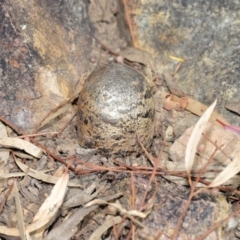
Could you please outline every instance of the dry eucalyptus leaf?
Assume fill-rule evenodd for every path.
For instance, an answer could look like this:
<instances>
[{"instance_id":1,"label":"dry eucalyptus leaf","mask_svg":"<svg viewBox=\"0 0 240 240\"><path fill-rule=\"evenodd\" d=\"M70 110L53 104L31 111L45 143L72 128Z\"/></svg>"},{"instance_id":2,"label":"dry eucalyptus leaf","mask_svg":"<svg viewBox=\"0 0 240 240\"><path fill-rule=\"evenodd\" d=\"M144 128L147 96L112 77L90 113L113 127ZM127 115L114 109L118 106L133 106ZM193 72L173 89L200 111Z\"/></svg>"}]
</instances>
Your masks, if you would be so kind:
<instances>
[{"instance_id":1,"label":"dry eucalyptus leaf","mask_svg":"<svg viewBox=\"0 0 240 240\"><path fill-rule=\"evenodd\" d=\"M240 170L240 152L236 152L235 154L236 154L235 158L232 161L211 183L208 187L215 187L220 186L220 185L225 183L230 179L236 175Z\"/></svg>"},{"instance_id":2,"label":"dry eucalyptus leaf","mask_svg":"<svg viewBox=\"0 0 240 240\"><path fill-rule=\"evenodd\" d=\"M127 47L127 48L122 51L121 51L120 55L124 58L132 62L135 62L140 63L151 68L153 72L156 72L155 69L154 61L152 57L148 52L132 47Z\"/></svg>"},{"instance_id":3,"label":"dry eucalyptus leaf","mask_svg":"<svg viewBox=\"0 0 240 240\"><path fill-rule=\"evenodd\" d=\"M18 160L16 158L16 163L21 170L30 176L39 180L50 183L56 183L59 179L59 178L51 176L46 174L41 171L38 171L28 167L28 166L22 163ZM68 185L68 186L73 187L77 187L84 188L81 185L73 182L69 182Z\"/></svg>"},{"instance_id":4,"label":"dry eucalyptus leaf","mask_svg":"<svg viewBox=\"0 0 240 240\"><path fill-rule=\"evenodd\" d=\"M193 164L195 159L195 155L197 151L197 147L202 136L202 134L214 109L216 105L217 101L216 99L213 104L205 111L195 126L193 131L189 139L186 150L185 159L185 165L187 173L190 174L192 169Z\"/></svg>"},{"instance_id":5,"label":"dry eucalyptus leaf","mask_svg":"<svg viewBox=\"0 0 240 240\"><path fill-rule=\"evenodd\" d=\"M187 105L185 109L198 116L202 116L203 112L209 107L204 104L190 97L187 97ZM217 125L222 126L219 122L216 121L216 119L220 120L224 123L230 125L220 114L215 111L213 111L209 121ZM175 102L180 103L181 100L182 99L177 96L173 94L171 96L171 101ZM162 97L163 99L169 96L169 93L167 92L162 92Z\"/></svg>"},{"instance_id":6,"label":"dry eucalyptus leaf","mask_svg":"<svg viewBox=\"0 0 240 240\"><path fill-rule=\"evenodd\" d=\"M60 165L62 166L58 167L58 169L54 172L53 177L59 178L63 173L65 170L65 166L64 165Z\"/></svg>"},{"instance_id":7,"label":"dry eucalyptus leaf","mask_svg":"<svg viewBox=\"0 0 240 240\"><path fill-rule=\"evenodd\" d=\"M26 239L25 234L26 230L25 229L24 219L23 216L23 212L21 204L19 195L18 191L19 191L16 184L16 180L14 183L13 192L15 198L15 202L17 211L17 217L18 227L21 239L25 240Z\"/></svg>"},{"instance_id":8,"label":"dry eucalyptus leaf","mask_svg":"<svg viewBox=\"0 0 240 240\"><path fill-rule=\"evenodd\" d=\"M18 237L20 236L19 229L17 228L9 228L4 226L0 226L0 234L6 235L7 236Z\"/></svg>"},{"instance_id":9,"label":"dry eucalyptus leaf","mask_svg":"<svg viewBox=\"0 0 240 240\"><path fill-rule=\"evenodd\" d=\"M1 165L0 166L3 167L5 166L8 160L9 156L9 150L4 148L1 149L0 147L0 161ZM7 132L5 125L1 122L0 123L0 138L6 138L8 137Z\"/></svg>"},{"instance_id":10,"label":"dry eucalyptus leaf","mask_svg":"<svg viewBox=\"0 0 240 240\"><path fill-rule=\"evenodd\" d=\"M81 91L83 87L83 85L87 78L88 74L86 73L85 73L81 75L80 79L76 85L74 91L74 92L70 98L69 97L68 102L71 102L77 98L78 98L79 94Z\"/></svg>"},{"instance_id":11,"label":"dry eucalyptus leaf","mask_svg":"<svg viewBox=\"0 0 240 240\"><path fill-rule=\"evenodd\" d=\"M59 103L59 108L54 111L47 114L46 119L44 119L41 123L39 127L38 125L38 129L41 128L60 115L68 111L72 106L70 103L77 98L80 92L87 77L87 74L83 74L75 87L75 89L71 97L66 100L60 104Z\"/></svg>"},{"instance_id":12,"label":"dry eucalyptus leaf","mask_svg":"<svg viewBox=\"0 0 240 240\"><path fill-rule=\"evenodd\" d=\"M66 100L66 105L64 105L55 111L51 113L48 117L46 117L42 123L41 121L41 124L39 128L41 128L45 125L49 123L49 122L57 117L62 114L68 111L68 110L71 106L68 102L68 105Z\"/></svg>"},{"instance_id":13,"label":"dry eucalyptus leaf","mask_svg":"<svg viewBox=\"0 0 240 240\"><path fill-rule=\"evenodd\" d=\"M5 179L18 177L22 177L26 176L26 174L21 172L9 173L5 172L7 173L3 173L6 171L3 170L1 171L0 172L0 179ZM12 191L8 197L8 200L12 199L14 196L14 195ZM5 190L1 193L6 194L8 190Z\"/></svg>"},{"instance_id":14,"label":"dry eucalyptus leaf","mask_svg":"<svg viewBox=\"0 0 240 240\"><path fill-rule=\"evenodd\" d=\"M34 157L30 155L23 152L16 151L12 151L14 155L22 159L29 159L34 160Z\"/></svg>"},{"instance_id":15,"label":"dry eucalyptus leaf","mask_svg":"<svg viewBox=\"0 0 240 240\"><path fill-rule=\"evenodd\" d=\"M186 97L179 98L178 101L173 101L173 94L168 94L170 95L165 96L165 98L163 98L163 108L169 111L175 109L173 110L181 111L185 109L186 109L186 108L188 104L188 98Z\"/></svg>"},{"instance_id":16,"label":"dry eucalyptus leaf","mask_svg":"<svg viewBox=\"0 0 240 240\"><path fill-rule=\"evenodd\" d=\"M77 227L81 222L84 218L86 216L91 212L97 208L98 208L98 205L96 205L89 207L85 207L81 208L75 212L72 216L65 221L64 221L60 224L51 230L48 235L46 239L48 240L59 239L57 240L62 240L71 239L74 235L77 230ZM102 200L109 201L118 198L123 194L121 193L113 195L110 196L104 197L103 196ZM68 230L71 229L71 231ZM0 227L1 229L1 225Z\"/></svg>"},{"instance_id":17,"label":"dry eucalyptus leaf","mask_svg":"<svg viewBox=\"0 0 240 240\"><path fill-rule=\"evenodd\" d=\"M22 172L15 172L11 173L7 172L4 170L0 170L0 179L4 179L13 178L19 177L26 176L26 173ZM45 173L48 172L55 170L53 169L47 169L41 172Z\"/></svg>"},{"instance_id":18,"label":"dry eucalyptus leaf","mask_svg":"<svg viewBox=\"0 0 240 240\"><path fill-rule=\"evenodd\" d=\"M211 183L217 176L221 172L231 163L230 157L235 156L237 152L240 152L240 137L234 133L226 130L222 127L209 122L204 130L205 137L202 137L199 143L197 152L192 170L197 172L191 174L196 178L198 174L197 171L198 171L208 164L206 171L203 173L202 178ZM177 139L169 149L169 156L171 161L163 159L163 163L169 171L185 171L185 167L184 158L186 151L187 144L192 133L194 128L194 125L185 131L182 136ZM239 187L240 179L240 175L236 175L228 180L224 185L230 186L235 189ZM169 180L180 184L189 185L185 178L176 177L171 176L167 176ZM209 164L209 159L215 150L216 146L211 143L215 143L219 148L221 145L221 151L219 150L214 154L213 158ZM198 186L202 185L199 182ZM210 138L211 142L208 140Z\"/></svg>"},{"instance_id":19,"label":"dry eucalyptus leaf","mask_svg":"<svg viewBox=\"0 0 240 240\"><path fill-rule=\"evenodd\" d=\"M99 205L109 205L114 207L120 211L122 213L120 214L126 215L124 214L131 216L136 216L142 218L146 218L147 216L148 215L144 213L136 210L131 210L129 211L123 208L119 202L113 203L109 203L101 199L96 199L92 201L85 205L85 207L89 207L96 204Z\"/></svg>"},{"instance_id":20,"label":"dry eucalyptus leaf","mask_svg":"<svg viewBox=\"0 0 240 240\"><path fill-rule=\"evenodd\" d=\"M119 223L123 220L122 217L118 216L116 217L111 217L104 221L100 227L93 232L89 238L89 240L96 240L101 239L103 234L110 228L115 225Z\"/></svg>"},{"instance_id":21,"label":"dry eucalyptus leaf","mask_svg":"<svg viewBox=\"0 0 240 240\"><path fill-rule=\"evenodd\" d=\"M17 177L21 177L26 175L27 174L21 172L17 172L9 173L4 171L6 170L0 170L0 179L4 179Z\"/></svg>"},{"instance_id":22,"label":"dry eucalyptus leaf","mask_svg":"<svg viewBox=\"0 0 240 240\"><path fill-rule=\"evenodd\" d=\"M62 176L57 182L53 188L50 195L44 202L38 211L34 218L32 224L28 225L26 231L27 231L32 234L32 238L39 240L43 239L43 234L46 229L50 226L55 219L57 215L57 213L62 203L64 198L67 191L67 185L69 180L69 176L66 171Z\"/></svg>"},{"instance_id":23,"label":"dry eucalyptus leaf","mask_svg":"<svg viewBox=\"0 0 240 240\"><path fill-rule=\"evenodd\" d=\"M36 225L37 228L41 227L39 225L45 226L51 224L54 219L56 215L57 212L61 206L66 193L69 179L69 175L65 172L59 179L53 188L50 195L45 201L35 216L31 225ZM51 211L48 210L52 209L51 210Z\"/></svg>"},{"instance_id":24,"label":"dry eucalyptus leaf","mask_svg":"<svg viewBox=\"0 0 240 240\"><path fill-rule=\"evenodd\" d=\"M105 186L103 182L102 181L103 186L101 185L100 187L99 184L97 182L93 182L90 186L87 187L83 190L78 190L78 193L73 196L63 203L62 207L60 208L65 209L66 209L83 205L95 198L103 189Z\"/></svg>"},{"instance_id":25,"label":"dry eucalyptus leaf","mask_svg":"<svg viewBox=\"0 0 240 240\"><path fill-rule=\"evenodd\" d=\"M37 158L39 158L41 157L43 152L42 151L41 149L29 142L18 138L0 138L0 145L9 148L14 148L18 149L23 150L33 156Z\"/></svg>"},{"instance_id":26,"label":"dry eucalyptus leaf","mask_svg":"<svg viewBox=\"0 0 240 240\"><path fill-rule=\"evenodd\" d=\"M30 235L27 229L25 232L26 240L33 240ZM33 239L36 240L38 239Z\"/></svg>"},{"instance_id":27,"label":"dry eucalyptus leaf","mask_svg":"<svg viewBox=\"0 0 240 240\"><path fill-rule=\"evenodd\" d=\"M8 137L7 130L5 126L1 121L0 124L0 138L3 138Z\"/></svg>"}]
</instances>

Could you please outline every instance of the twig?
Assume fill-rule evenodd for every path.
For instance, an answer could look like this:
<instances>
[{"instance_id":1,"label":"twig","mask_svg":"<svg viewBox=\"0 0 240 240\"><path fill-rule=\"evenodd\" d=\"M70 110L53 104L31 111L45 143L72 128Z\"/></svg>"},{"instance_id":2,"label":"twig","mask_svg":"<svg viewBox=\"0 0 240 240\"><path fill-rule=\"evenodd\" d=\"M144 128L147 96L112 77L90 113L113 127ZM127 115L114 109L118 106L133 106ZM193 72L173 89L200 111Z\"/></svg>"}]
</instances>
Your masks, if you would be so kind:
<instances>
[{"instance_id":1,"label":"twig","mask_svg":"<svg viewBox=\"0 0 240 240\"><path fill-rule=\"evenodd\" d=\"M136 208L135 203L136 198L136 194L134 182L135 179L134 174L135 173L131 172L131 187L132 197L131 201L132 205L132 209L135 209Z\"/></svg>"},{"instance_id":2,"label":"twig","mask_svg":"<svg viewBox=\"0 0 240 240\"><path fill-rule=\"evenodd\" d=\"M150 154L149 153L143 145L138 134L137 133L137 138L138 142L141 146L141 147L146 155L148 159L149 159L153 166L157 165L156 164L156 158L155 158Z\"/></svg>"},{"instance_id":3,"label":"twig","mask_svg":"<svg viewBox=\"0 0 240 240\"><path fill-rule=\"evenodd\" d=\"M201 235L194 240L202 240L206 239L206 238L208 235L222 224L227 221L231 218L239 214L240 214L240 210L238 210L227 217L221 220L214 224L211 228Z\"/></svg>"},{"instance_id":4,"label":"twig","mask_svg":"<svg viewBox=\"0 0 240 240\"><path fill-rule=\"evenodd\" d=\"M108 47L101 42L97 37L94 37L94 38L101 46L104 50L111 54L115 56L119 56L119 54L114 52L115 51L113 51Z\"/></svg>"},{"instance_id":5,"label":"twig","mask_svg":"<svg viewBox=\"0 0 240 240\"><path fill-rule=\"evenodd\" d=\"M161 151L159 153L157 160L156 159L155 164L150 178L145 190L144 195L140 203L139 209L142 209L143 203L145 202L150 186L153 180L154 179L155 179L158 166L162 153L162 148ZM155 196L156 194L157 189L155 192Z\"/></svg>"},{"instance_id":6,"label":"twig","mask_svg":"<svg viewBox=\"0 0 240 240\"><path fill-rule=\"evenodd\" d=\"M59 136L61 135L68 125L70 125L70 124L76 115L75 113L70 120L62 127L63 128L59 130L59 132L54 135L54 137Z\"/></svg>"},{"instance_id":7,"label":"twig","mask_svg":"<svg viewBox=\"0 0 240 240\"><path fill-rule=\"evenodd\" d=\"M221 150L222 146L219 147L217 146L217 142L212 141L207 135L203 133L202 136L208 141L216 147L218 147L218 149L219 150L220 150L222 154L226 156L227 158L231 159L231 156L228 156L222 149Z\"/></svg>"},{"instance_id":8,"label":"twig","mask_svg":"<svg viewBox=\"0 0 240 240\"><path fill-rule=\"evenodd\" d=\"M0 121L1 121L11 128L12 129L19 135L24 135L26 134L22 131L16 126L10 122L6 119L0 116Z\"/></svg>"},{"instance_id":9,"label":"twig","mask_svg":"<svg viewBox=\"0 0 240 240\"><path fill-rule=\"evenodd\" d=\"M58 134L58 132L39 132L41 133L31 134L30 134L18 136L15 138L24 138L33 137L42 136L54 134Z\"/></svg>"},{"instance_id":10,"label":"twig","mask_svg":"<svg viewBox=\"0 0 240 240\"><path fill-rule=\"evenodd\" d=\"M45 119L51 115L51 114L55 112L63 106L69 102L69 100L64 100L64 101L54 108L44 116L42 120L39 122L34 131L34 133L37 133L39 129L41 126L41 125Z\"/></svg>"},{"instance_id":11,"label":"twig","mask_svg":"<svg viewBox=\"0 0 240 240\"><path fill-rule=\"evenodd\" d=\"M153 167L140 166L138 167L129 166L116 160L113 161L120 165L120 167L109 167L96 165L82 161L81 159L75 158L75 162L80 162L83 166L84 167L89 169L87 170L83 170L83 168L81 168L75 169L75 172L84 175L89 174L95 172L106 171L121 172L130 173L134 170L134 174L138 174L151 175L153 170ZM156 175L167 176L176 176L184 178L187 178L187 174L186 171L171 171L163 169L159 168L161 169L157 169L156 174ZM218 186L217 188L223 191L228 192L233 192L240 195L240 191L236 191L234 188L223 186ZM209 186L210 182L204 179L199 179L199 183L202 183ZM208 170L205 172L220 172L220 170ZM194 170L196 171L191 172L196 174L200 172L201 171ZM193 180L196 180L196 177L192 177Z\"/></svg>"},{"instance_id":12,"label":"twig","mask_svg":"<svg viewBox=\"0 0 240 240\"><path fill-rule=\"evenodd\" d=\"M202 175L213 158L219 148L219 147L215 145L215 148L213 152L209 158L207 162L204 166L200 171L197 177L195 183L191 185L191 189L189 197L179 218L178 219L174 232L174 233L171 238L173 240L177 238L178 233L180 229L181 224L184 218L191 203L192 198L198 194L205 189L203 187L195 192L194 192L196 188L197 184L199 181Z\"/></svg>"},{"instance_id":13,"label":"twig","mask_svg":"<svg viewBox=\"0 0 240 240\"><path fill-rule=\"evenodd\" d=\"M70 166L68 167L68 163L67 163L58 156L56 155L47 148L41 144L37 141L33 139L30 140L37 146L43 150L54 159L62 163L63 164L71 170L75 172L75 168L74 168Z\"/></svg>"},{"instance_id":14,"label":"twig","mask_svg":"<svg viewBox=\"0 0 240 240\"><path fill-rule=\"evenodd\" d=\"M60 162L66 166L68 166L68 164L63 160L59 157L53 153L44 146L41 144L36 140L32 138L30 138L30 141L47 153L56 160ZM14 130L17 134L22 135L26 135L26 134L13 124L9 122L9 121L4 118L0 116L0 121L1 121ZM69 169L73 171L75 171L75 169L74 168L70 166Z\"/></svg>"}]
</instances>

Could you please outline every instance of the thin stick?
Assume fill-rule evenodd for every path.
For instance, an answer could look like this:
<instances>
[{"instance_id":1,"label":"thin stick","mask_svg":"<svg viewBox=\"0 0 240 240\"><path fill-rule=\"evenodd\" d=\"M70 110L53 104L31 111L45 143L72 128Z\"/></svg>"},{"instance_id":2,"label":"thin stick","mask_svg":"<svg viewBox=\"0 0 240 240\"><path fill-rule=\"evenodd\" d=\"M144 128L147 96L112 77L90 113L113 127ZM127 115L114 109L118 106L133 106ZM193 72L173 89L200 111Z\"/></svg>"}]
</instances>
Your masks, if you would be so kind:
<instances>
[{"instance_id":1,"label":"thin stick","mask_svg":"<svg viewBox=\"0 0 240 240\"><path fill-rule=\"evenodd\" d=\"M32 138L30 138L30 141L47 153L56 160L60 162L66 166L68 166L68 164L59 157L53 153L44 146L34 139ZM26 134L13 124L9 122L9 121L4 118L0 116L0 121L1 121L14 130L17 134L22 135L26 135ZM74 168L70 166L69 169L73 171L75 171L75 169Z\"/></svg>"},{"instance_id":2,"label":"thin stick","mask_svg":"<svg viewBox=\"0 0 240 240\"><path fill-rule=\"evenodd\" d=\"M18 138L22 138L31 137L44 136L54 134L58 134L58 132L39 132L41 133L32 134L28 134L15 137Z\"/></svg>"},{"instance_id":3,"label":"thin stick","mask_svg":"<svg viewBox=\"0 0 240 240\"><path fill-rule=\"evenodd\" d=\"M176 226L174 230L174 233L171 238L173 240L177 238L178 233L180 229L181 224L184 218L191 203L192 198L201 192L204 188L197 190L199 191L194 192L196 188L198 182L204 172L204 171L211 161L216 153L218 149L218 147L216 146L208 161L205 165L201 170L198 175L196 181L192 186L191 184L191 189L189 197L186 204L185 205L181 214L179 218L178 219Z\"/></svg>"}]
</instances>

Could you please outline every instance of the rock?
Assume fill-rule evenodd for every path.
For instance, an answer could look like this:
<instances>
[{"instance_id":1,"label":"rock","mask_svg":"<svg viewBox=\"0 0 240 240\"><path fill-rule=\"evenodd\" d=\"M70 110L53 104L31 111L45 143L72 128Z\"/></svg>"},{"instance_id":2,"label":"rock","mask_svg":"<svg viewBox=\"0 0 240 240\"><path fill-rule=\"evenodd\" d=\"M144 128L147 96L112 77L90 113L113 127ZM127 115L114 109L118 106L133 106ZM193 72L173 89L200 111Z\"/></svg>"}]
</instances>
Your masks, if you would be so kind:
<instances>
[{"instance_id":1,"label":"rock","mask_svg":"<svg viewBox=\"0 0 240 240\"><path fill-rule=\"evenodd\" d=\"M179 62L170 59L169 56L173 56L186 59L175 76L178 84L185 93L206 104L210 105L217 97L218 101L217 109L232 125L239 125L239 117L226 110L224 106L226 102L240 102L240 79L239 56L240 52L239 47L240 41L239 37L240 31L240 11L238 3L234 0L226 1L190 1L192 0L182 1L154 1L149 1L125 1L125 7L126 15L131 31L134 46L150 53L154 59L157 72L162 74L165 70L174 73Z\"/></svg>"},{"instance_id":2,"label":"rock","mask_svg":"<svg viewBox=\"0 0 240 240\"><path fill-rule=\"evenodd\" d=\"M65 1L61 2L51 1L11 1L2 1L0 5L0 57L0 96L1 100L0 111L0 115L13 123L23 130L33 129L48 112L72 95L75 90L75 87L81 76L87 70L88 62L88 57L91 47L91 27L87 17L87 1L81 1L76 4Z\"/></svg>"}]
</instances>

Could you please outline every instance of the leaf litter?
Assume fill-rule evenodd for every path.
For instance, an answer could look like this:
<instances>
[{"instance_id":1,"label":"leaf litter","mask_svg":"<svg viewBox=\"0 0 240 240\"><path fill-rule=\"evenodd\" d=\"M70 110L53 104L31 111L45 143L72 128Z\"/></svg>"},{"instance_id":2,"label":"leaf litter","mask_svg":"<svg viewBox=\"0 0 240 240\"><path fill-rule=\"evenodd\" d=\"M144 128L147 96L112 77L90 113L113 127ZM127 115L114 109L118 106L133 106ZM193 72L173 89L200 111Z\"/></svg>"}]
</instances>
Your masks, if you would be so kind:
<instances>
[{"instance_id":1,"label":"leaf litter","mask_svg":"<svg viewBox=\"0 0 240 240\"><path fill-rule=\"evenodd\" d=\"M117 202L109 203L104 198L101 200L96 199L105 188L104 184L99 188L95 185L86 188L63 203L67 190L67 186L82 188L84 187L80 184L69 181L69 176L66 172L59 178L45 173L46 171L35 170L22 162L18 158L23 157L29 160L33 161L42 156L45 152L28 141L16 138L10 138L6 136L1 141L2 147L22 150L26 153L19 152L17 158L13 152L13 156L17 165L22 171L21 173L8 173L0 172L0 176L4 179L27 176L43 182L50 183L55 185L50 195L40 207L38 211L33 218L32 223L28 225L24 224L24 220L21 207L21 199L19 196L19 191L15 182L12 194L16 200L17 216L19 229L13 228L0 227L0 233L12 236L21 236L22 239L29 239L34 234L35 239L42 239L44 233L56 218L58 212L75 207L83 206L73 217L65 219L63 224L54 227L48 234L47 239L53 239L53 236L58 236L58 239L69 239L74 236L76 230L71 232L67 231L70 227L77 226L89 213L100 205L108 205L116 208L121 216L116 216L106 217L106 219L99 228L92 232L90 239L97 239L103 236L107 230L117 224L123 224L127 217L134 224L141 228L145 228L137 218L146 218L152 208L150 207L147 212L135 209L126 209ZM191 180L191 175L198 144L204 130L209 119L215 119L215 117L211 117L216 101L206 111L199 120L195 127L195 131L191 136L187 148L185 156L185 167L188 174L188 179ZM238 154L235 154L233 161L206 187L209 188L220 186L239 172ZM152 182L158 172L161 167L166 174L175 174L171 173L160 164L159 159L151 156L142 145L145 152L154 167L152 174ZM186 109L190 111L193 100L191 100L181 110ZM85 168L86 170L94 166L90 164L86 164ZM64 169L58 168L54 173L61 173ZM98 168L98 171L106 171L108 168ZM193 191L189 203L191 202L191 198L197 193ZM215 116L219 117L218 113L213 113ZM112 198L117 198L121 195L117 195ZM69 164L71 164L71 158L69 158ZM173 96L175 102L177 97ZM76 223L72 223L78 219ZM202 107L201 103L198 105ZM195 107L197 101L195 101ZM79 217L81 213L81 219Z\"/></svg>"},{"instance_id":2,"label":"leaf litter","mask_svg":"<svg viewBox=\"0 0 240 240\"><path fill-rule=\"evenodd\" d=\"M1 134L1 144L5 153L3 160L5 166L10 160L14 159L18 167L22 172L0 172L0 178L5 179L28 176L43 183L55 184L49 196L46 192L46 198L43 202L34 216L31 224L24 224L24 217L22 213L21 198L20 191L15 181L9 188L13 186L13 190L12 194L16 200L17 218L19 222L19 228L9 228L0 226L0 233L10 236L21 236L22 239L42 239L45 231L46 239L71 239L77 231L77 228L90 213L97 210L100 205L116 208L118 213L113 216L105 215L106 217L99 227L92 232L89 239L97 239L104 237L104 233L111 228L115 229L115 236L118 236L118 231L123 223L129 218L128 224L131 228L129 236L134 236L137 227L146 228L141 223L140 219L145 218L152 209L155 197L148 199L150 206L145 206L148 193L151 183L154 182L157 175L167 176L165 175L180 176L194 182L202 181L201 176L204 167L198 172L197 178L192 176L194 163L200 138L201 138L208 119L216 124L216 119L219 119L226 124L229 124L217 112L212 113L214 106L212 105L206 112L196 125L196 129L188 143L185 158L185 171L170 171L162 165L160 153L158 157L154 157L143 148L153 167L142 166L138 167L130 166L118 163L119 167L112 167L107 164L103 166L86 162L86 163L79 161L78 169L82 176L96 172L102 174L107 171L113 171L127 174L131 173L132 179L135 174L142 174L147 176L151 176L149 181L146 185L146 192L139 207L133 199L132 205L132 209L127 209L117 201L124 193L102 197L98 196L106 189L107 181L102 180L100 188L94 182L87 186L82 190L82 185L77 182L73 182L69 181L69 174L65 168L64 174L60 177L56 177L55 174L59 175L63 170L62 168L51 168L40 171L34 169L34 163L44 154L48 154L45 149L41 149L32 140L32 143L25 139L10 138L6 135ZM164 107L169 111L182 111L187 110L199 116L207 109L207 106L190 97L186 96L178 86L174 83L174 78L165 72L164 74L167 79L167 84L172 94L167 93L163 93L163 98L166 98ZM205 188L219 187L239 172L239 153L233 153L231 156L231 161L225 169L212 181L207 183ZM155 74L154 64L151 55L138 49L131 48L123 51L120 55L127 60L133 62L137 62L144 65L147 72L153 71ZM78 92L73 97L54 109L49 115L45 116L39 124L38 128L44 128L67 111L70 102L77 97ZM72 164L76 157L69 157L68 153L63 150L61 154L67 158L61 157L67 167L74 169L74 164ZM81 206L72 214L62 217L60 221L52 225L59 213L64 214L63 210ZM77 190L64 202L66 196L67 190L70 186ZM198 193L194 184L191 183L192 196L190 193L189 204L191 201L192 197ZM132 198L136 200L137 196L134 190L134 180L131 181L132 194ZM18 153L9 154L12 150L20 149ZM170 58L181 62L181 58L176 58L171 56ZM52 161L51 157L56 160L55 155L47 155ZM51 229L48 233L48 228L51 224ZM150 79L152 74L147 74ZM32 136L28 135L31 142ZM220 146L216 152L221 150ZM224 191L225 188L218 188ZM49 170L51 174L46 174ZM183 211L183 217L186 212ZM177 227L175 233L177 236ZM162 235L161 231L158 236Z\"/></svg>"},{"instance_id":3,"label":"leaf litter","mask_svg":"<svg viewBox=\"0 0 240 240\"><path fill-rule=\"evenodd\" d=\"M43 171L36 170L19 160L19 158L25 158L29 161L35 161L45 155L46 151L41 149L33 144L26 140L5 136L5 138L1 138L1 145L5 147L4 149L19 149L18 157L12 151L12 156L22 173L8 173L0 172L0 177L4 179L29 176L32 178L46 183L55 184L51 193L42 204L37 212L34 216L31 225L24 224L24 218L22 214L20 193L15 180L12 195L16 200L17 218L20 223L18 224L19 228L14 228L0 227L0 233L12 236L21 236L22 239L28 239L33 236L37 239L42 239L44 233L53 222L60 211L65 211L74 207L82 206L72 217L64 219L62 224L54 226L48 234L46 239L52 239L57 236L58 239L69 239L75 235L77 228L72 231L68 231L69 228L73 229L91 212L99 207L99 205L107 205L116 208L119 216L110 216L106 215L106 218L99 227L92 232L90 239L98 239L104 236L105 232L110 228L114 228L115 224L123 224L128 219L133 224L141 228L146 228L139 219L146 218L148 214L152 211L152 205L148 207L146 212L142 210L145 200L142 201L143 206L137 209L126 209L117 201L109 203L105 197L99 200L99 195L106 187L103 182L101 188L93 184L83 190L79 190L63 204L64 199L67 191L67 186L71 187L84 188L81 184L69 181L69 175L66 170L60 178L53 175L60 175L64 169L62 167L57 169L52 175L46 174L47 170ZM186 109L190 111L197 105L201 109L198 113L201 117L196 125L188 143L185 158L185 169L193 191L189 199L189 204L198 191L192 184L192 167L194 163L198 145L203 133L209 119L216 123L217 117L225 122L218 114L213 112L216 102L209 107L202 116L202 109L207 107L193 99L188 98L187 102L181 108L177 109L182 111ZM211 182L204 188L210 188L217 187L223 184L239 172L239 168L238 153L232 156L232 162ZM150 182L154 181L157 174L166 174L179 176L179 173L169 172L160 162L160 158L153 157L147 151L142 144L142 147L146 155L152 163L153 167L149 173L152 176ZM93 164L82 164L82 172L90 170L99 171L107 171L108 167L102 168L97 165L95 170ZM75 158L71 158L64 160L69 167ZM173 95L171 101L179 101L179 98ZM128 171L120 166L119 171ZM122 195L112 196L114 200ZM201 180L201 170L197 182ZM154 204L154 197L150 202ZM50 121L56 117L53 117L48 120ZM130 234L134 234L134 229ZM176 233L179 231L177 226ZM186 212L184 209L183 216ZM20 151L24 150L24 154ZM112 167L111 170L116 171ZM133 187L133 195L134 193L134 185ZM197 113L195 108L194 113Z\"/></svg>"}]
</instances>

